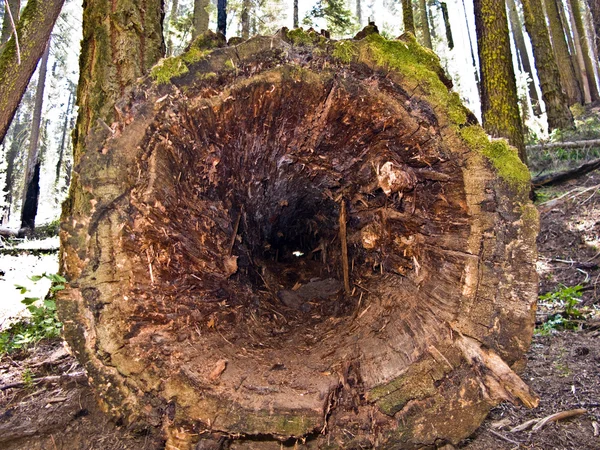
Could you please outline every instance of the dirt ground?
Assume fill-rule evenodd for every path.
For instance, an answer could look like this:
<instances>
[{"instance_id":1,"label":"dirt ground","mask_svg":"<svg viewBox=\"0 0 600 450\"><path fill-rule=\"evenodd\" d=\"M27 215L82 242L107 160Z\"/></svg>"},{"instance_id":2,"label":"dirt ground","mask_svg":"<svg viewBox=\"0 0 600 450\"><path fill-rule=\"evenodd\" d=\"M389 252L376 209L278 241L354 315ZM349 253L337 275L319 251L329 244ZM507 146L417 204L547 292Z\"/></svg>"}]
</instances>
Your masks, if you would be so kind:
<instances>
[{"instance_id":1,"label":"dirt ground","mask_svg":"<svg viewBox=\"0 0 600 450\"><path fill-rule=\"evenodd\" d=\"M577 309L588 312L573 322L578 329L574 331L550 330L548 335L535 335L527 357L528 365L522 377L541 398L539 407L534 410L503 404L494 409L479 429L458 447L465 450L514 449L600 449L600 304L597 286L600 275L600 173L594 172L584 177L540 192L541 231L539 237L539 254L540 294L550 292L561 286L583 285L582 302L577 304ZM21 355L4 356L0 361L0 448L8 450L19 449L77 450L158 449L164 445L154 437L135 432L112 422L100 411L76 361L65 351L60 341L43 344ZM575 409L584 409L583 414L564 420L548 422L546 426L535 430L516 431L512 429L528 421ZM558 313L564 313L564 304L540 304L538 312L538 326Z\"/></svg>"}]
</instances>

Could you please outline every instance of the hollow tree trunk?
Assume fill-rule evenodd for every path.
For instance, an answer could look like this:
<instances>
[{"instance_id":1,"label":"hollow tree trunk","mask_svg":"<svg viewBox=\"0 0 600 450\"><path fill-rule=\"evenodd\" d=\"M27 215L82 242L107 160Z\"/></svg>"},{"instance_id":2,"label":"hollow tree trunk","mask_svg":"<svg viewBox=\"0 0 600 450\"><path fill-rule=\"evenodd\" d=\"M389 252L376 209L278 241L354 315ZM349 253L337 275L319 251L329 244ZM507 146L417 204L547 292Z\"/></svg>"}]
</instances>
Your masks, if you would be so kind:
<instances>
[{"instance_id":1,"label":"hollow tree trunk","mask_svg":"<svg viewBox=\"0 0 600 450\"><path fill-rule=\"evenodd\" d=\"M505 399L535 406L537 399L513 371L520 368L532 334L537 283L535 268L537 212L528 200L529 174L514 150L501 140L491 141L452 92L436 58L407 34L404 42L388 41L373 33L359 41L328 41L318 34L284 30L271 37L256 37L239 45L207 52L197 47L152 69L159 84L146 79L116 106L123 114L110 137L101 128L87 136L87 149L77 168L85 198L62 226L63 269L70 282L58 303L67 338L109 412L139 427L164 431L168 449L209 448L198 440L228 441L231 449L279 449L283 440L304 448L412 448L417 445L459 441L476 429L491 407Z\"/></svg>"}]
</instances>

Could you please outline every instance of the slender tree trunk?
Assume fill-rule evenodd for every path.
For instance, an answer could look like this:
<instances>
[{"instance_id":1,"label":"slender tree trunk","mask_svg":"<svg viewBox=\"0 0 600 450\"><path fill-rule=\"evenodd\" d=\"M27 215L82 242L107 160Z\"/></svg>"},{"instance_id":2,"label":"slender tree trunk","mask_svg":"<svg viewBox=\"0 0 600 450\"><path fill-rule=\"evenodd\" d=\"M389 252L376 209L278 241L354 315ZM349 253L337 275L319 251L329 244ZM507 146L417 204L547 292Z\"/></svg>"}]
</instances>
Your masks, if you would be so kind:
<instances>
[{"instance_id":1,"label":"slender tree trunk","mask_svg":"<svg viewBox=\"0 0 600 450\"><path fill-rule=\"evenodd\" d=\"M453 36L448 12L447 3L443 2L440 5L441 10L445 28L446 37L448 44L449 49L452 50L454 46ZM473 49L471 43L471 52L473 57ZM465 11L465 20L466 18L466 9ZM468 28L468 22L467 25Z\"/></svg>"},{"instance_id":2,"label":"slender tree trunk","mask_svg":"<svg viewBox=\"0 0 600 450\"><path fill-rule=\"evenodd\" d=\"M172 0L171 8L168 20L165 21L165 34L167 37L167 43L166 56L172 56L173 52L173 46L171 28L172 25L178 16L178 0Z\"/></svg>"},{"instance_id":3,"label":"slender tree trunk","mask_svg":"<svg viewBox=\"0 0 600 450\"><path fill-rule=\"evenodd\" d=\"M420 24L422 36L423 44L426 48L432 49L431 32L430 34L427 6L426 0L419 0L418 4L419 6Z\"/></svg>"},{"instance_id":4,"label":"slender tree trunk","mask_svg":"<svg viewBox=\"0 0 600 450\"><path fill-rule=\"evenodd\" d=\"M582 76L587 77L590 98L592 102L600 100L593 64L590 54L589 43L583 22L581 11L581 3L577 0L569 0L570 6L570 10L573 22L573 28L575 44L578 50L578 57L582 72Z\"/></svg>"},{"instance_id":5,"label":"slender tree trunk","mask_svg":"<svg viewBox=\"0 0 600 450\"><path fill-rule=\"evenodd\" d=\"M227 18L227 0L217 0L217 31L223 34L223 36L226 36Z\"/></svg>"},{"instance_id":6,"label":"slender tree trunk","mask_svg":"<svg viewBox=\"0 0 600 450\"><path fill-rule=\"evenodd\" d=\"M566 94L570 106L571 105L584 102L579 81L573 63L572 57L569 51L566 39L567 30L561 20L557 5L555 0L544 0L545 9L548 19L550 35L552 46L559 72L562 87Z\"/></svg>"},{"instance_id":7,"label":"slender tree trunk","mask_svg":"<svg viewBox=\"0 0 600 450\"><path fill-rule=\"evenodd\" d=\"M201 34L205 33L208 29L209 25L209 15L207 9L211 0L194 0L194 7L193 20L194 24L192 34L192 38L194 38Z\"/></svg>"},{"instance_id":8,"label":"slender tree trunk","mask_svg":"<svg viewBox=\"0 0 600 450\"><path fill-rule=\"evenodd\" d=\"M62 130L61 141L58 153L59 157L56 165L55 178L55 185L59 185L58 184L60 180L60 175L63 164L68 132L70 123L71 122L70 118L73 101L73 94L74 93L70 92Z\"/></svg>"},{"instance_id":9,"label":"slender tree trunk","mask_svg":"<svg viewBox=\"0 0 600 450\"><path fill-rule=\"evenodd\" d=\"M12 212L13 194L15 183L15 167L17 158L22 147L22 137L25 127L19 114L17 114L13 124L11 144L6 155L6 159L7 167L5 177L5 185L3 190L4 194L4 199L6 207L2 215L2 223L9 223L11 212Z\"/></svg>"},{"instance_id":10,"label":"slender tree trunk","mask_svg":"<svg viewBox=\"0 0 600 450\"><path fill-rule=\"evenodd\" d=\"M15 39L10 39L5 45L0 53L0 142L4 139L5 135L33 73L43 52L55 22L65 0L29 0L24 10L17 26L20 46L21 64L17 63L17 53Z\"/></svg>"},{"instance_id":11,"label":"slender tree trunk","mask_svg":"<svg viewBox=\"0 0 600 450\"><path fill-rule=\"evenodd\" d=\"M574 121L568 105L568 101L561 87L559 73L552 49L543 9L542 0L522 0L526 28L531 38L535 60L536 69L539 77L542 95L546 108L549 130L561 128L574 128Z\"/></svg>"},{"instance_id":12,"label":"slender tree trunk","mask_svg":"<svg viewBox=\"0 0 600 450\"><path fill-rule=\"evenodd\" d=\"M241 19L242 29L242 38L247 40L250 36L250 12L251 4L250 0L243 0L242 3Z\"/></svg>"},{"instance_id":13,"label":"slender tree trunk","mask_svg":"<svg viewBox=\"0 0 600 450\"><path fill-rule=\"evenodd\" d=\"M362 26L362 7L361 0L356 0L356 13L357 21L359 26ZM296 1L298 0L294 0Z\"/></svg>"},{"instance_id":14,"label":"slender tree trunk","mask_svg":"<svg viewBox=\"0 0 600 450\"><path fill-rule=\"evenodd\" d=\"M412 5L412 0L402 0L402 10L403 18L404 32L409 32L416 36L414 19L414 15Z\"/></svg>"},{"instance_id":15,"label":"slender tree trunk","mask_svg":"<svg viewBox=\"0 0 600 450\"><path fill-rule=\"evenodd\" d=\"M526 47L523 32L523 26L520 20L516 6L515 0L506 0L506 4L508 16L510 22L510 26L515 42L519 58L523 69L529 75L528 86L529 95L533 109L535 115L539 116L542 112L540 106L540 100L535 85L535 81L528 53Z\"/></svg>"},{"instance_id":16,"label":"slender tree trunk","mask_svg":"<svg viewBox=\"0 0 600 450\"><path fill-rule=\"evenodd\" d=\"M0 47L8 41L10 37L13 32L12 24L10 20L10 16L7 11L5 5L5 12L2 23L2 28L0 36ZM9 0L8 3L15 24L18 22L20 14L20 0ZM5 0L1 0L2 2Z\"/></svg>"},{"instance_id":17,"label":"slender tree trunk","mask_svg":"<svg viewBox=\"0 0 600 450\"><path fill-rule=\"evenodd\" d=\"M521 160L526 164L526 157L522 125L519 110L515 76L513 67L505 5L503 0L474 0L474 5L476 29L481 76L481 98L483 125L487 132L494 137L504 137L518 150Z\"/></svg>"},{"instance_id":18,"label":"slender tree trunk","mask_svg":"<svg viewBox=\"0 0 600 450\"><path fill-rule=\"evenodd\" d=\"M293 5L293 28L295 29L299 27L299 19L298 0L294 0Z\"/></svg>"},{"instance_id":19,"label":"slender tree trunk","mask_svg":"<svg viewBox=\"0 0 600 450\"><path fill-rule=\"evenodd\" d=\"M38 206L40 188L39 184L40 172L40 147L39 143L42 115L45 86L50 48L50 40L48 40L45 50L40 63L33 116L32 120L29 147L25 173L23 200L21 212L21 228L34 229Z\"/></svg>"}]
</instances>

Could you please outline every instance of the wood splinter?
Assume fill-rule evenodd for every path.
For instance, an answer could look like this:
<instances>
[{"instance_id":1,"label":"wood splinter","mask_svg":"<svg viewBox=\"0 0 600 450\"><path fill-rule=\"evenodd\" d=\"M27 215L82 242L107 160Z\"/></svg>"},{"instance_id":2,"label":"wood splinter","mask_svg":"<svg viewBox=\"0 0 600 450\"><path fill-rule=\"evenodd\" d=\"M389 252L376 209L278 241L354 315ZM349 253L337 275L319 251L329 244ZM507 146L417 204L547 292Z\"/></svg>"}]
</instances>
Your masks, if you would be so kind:
<instances>
[{"instance_id":1,"label":"wood splinter","mask_svg":"<svg viewBox=\"0 0 600 450\"><path fill-rule=\"evenodd\" d=\"M347 212L345 202L342 197L341 203L339 219L339 234L341 246L342 267L343 273L344 288L347 295L351 294L350 284L349 277L349 265L347 243L347 230L346 226L347 218Z\"/></svg>"}]
</instances>

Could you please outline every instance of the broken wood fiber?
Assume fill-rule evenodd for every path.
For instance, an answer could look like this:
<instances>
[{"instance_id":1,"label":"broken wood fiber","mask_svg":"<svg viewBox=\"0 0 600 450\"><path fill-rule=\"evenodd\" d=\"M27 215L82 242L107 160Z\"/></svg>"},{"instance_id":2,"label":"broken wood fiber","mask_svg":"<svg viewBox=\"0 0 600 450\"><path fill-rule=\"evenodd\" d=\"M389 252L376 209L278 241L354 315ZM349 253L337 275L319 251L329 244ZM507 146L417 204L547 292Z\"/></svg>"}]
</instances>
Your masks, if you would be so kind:
<instances>
[{"instance_id":1,"label":"broken wood fiber","mask_svg":"<svg viewBox=\"0 0 600 450\"><path fill-rule=\"evenodd\" d=\"M110 135L99 126L91 135L77 171L89 202L62 222L63 269L70 283L57 302L66 337L107 410L124 421L162 434L171 447L190 448L209 434L240 448L252 448L254 436L273 446L291 439L306 448L407 448L444 441L455 444L475 430L492 406L505 399L534 406L537 400L516 374L530 341L534 323L537 212L529 200L529 174L505 141L491 141L457 98L435 55L408 36L388 42L368 26L356 40L332 41L311 31L284 30L230 47L211 34L199 37L184 56L161 62L118 106L123 118Z\"/></svg>"}]
</instances>

